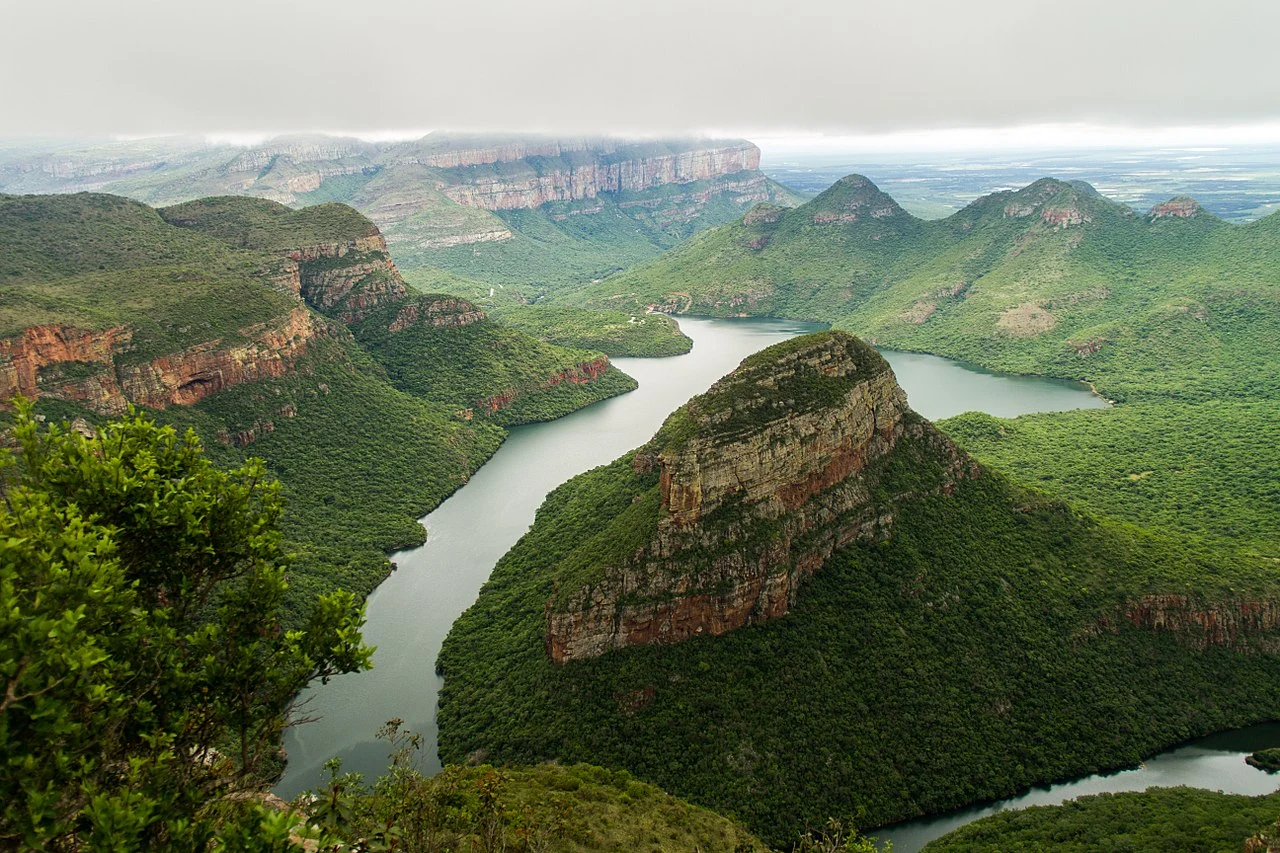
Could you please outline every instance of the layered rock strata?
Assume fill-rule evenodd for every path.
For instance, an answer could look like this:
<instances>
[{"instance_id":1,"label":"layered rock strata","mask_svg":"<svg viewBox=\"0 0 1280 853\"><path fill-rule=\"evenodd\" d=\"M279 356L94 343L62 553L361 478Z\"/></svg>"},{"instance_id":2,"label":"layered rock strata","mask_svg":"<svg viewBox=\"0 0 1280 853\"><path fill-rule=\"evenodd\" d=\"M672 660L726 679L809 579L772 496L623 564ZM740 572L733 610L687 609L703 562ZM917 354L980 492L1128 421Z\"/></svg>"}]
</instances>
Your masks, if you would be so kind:
<instances>
[{"instance_id":1,"label":"layered rock strata","mask_svg":"<svg viewBox=\"0 0 1280 853\"><path fill-rule=\"evenodd\" d=\"M154 408L193 404L230 386L286 374L317 335L324 334L324 325L300 304L280 319L239 330L236 342L216 338L147 361L133 362L128 357L133 332L122 326L94 332L60 324L29 327L20 334L0 342L0 401L19 393L33 400L43 396L72 401L100 414L119 415L131 403Z\"/></svg>"},{"instance_id":2,"label":"layered rock strata","mask_svg":"<svg viewBox=\"0 0 1280 853\"><path fill-rule=\"evenodd\" d=\"M1215 646L1238 649L1254 649L1271 652L1280 651L1280 601L1262 599L1201 602L1183 593L1147 594L1126 603L1123 615L1124 620L1136 627L1157 632L1173 632L1183 642L1197 650Z\"/></svg>"},{"instance_id":3,"label":"layered rock strata","mask_svg":"<svg viewBox=\"0 0 1280 853\"><path fill-rule=\"evenodd\" d=\"M607 148L591 149L582 162L567 160L538 168L522 162L523 167L482 172L464 169L449 170L440 191L456 203L488 210L527 209L553 202L566 202L594 198L603 193L639 192L670 184L683 184L738 176L724 191L767 198L765 179L758 172L760 152L752 143L741 142L715 147L702 147L650 155L637 154L624 158L611 156ZM524 158L512 158L477 162L502 163ZM519 145L510 154L524 150Z\"/></svg>"},{"instance_id":4,"label":"layered rock strata","mask_svg":"<svg viewBox=\"0 0 1280 853\"><path fill-rule=\"evenodd\" d=\"M461 298L446 296L438 296L413 300L403 305L387 328L391 332L397 332L420 324L438 328L460 328L485 320L487 315L473 304Z\"/></svg>"},{"instance_id":5,"label":"layered rock strata","mask_svg":"<svg viewBox=\"0 0 1280 853\"><path fill-rule=\"evenodd\" d=\"M652 443L634 454L632 465L638 477L657 472L657 519L645 544L633 553L603 566L594 582L547 602L546 650L556 663L593 657L624 646L677 642L703 634L718 635L739 627L783 617L795 603L802 579L820 568L837 547L890 535L895 501L914 495L881 495L883 466L904 438L923 445L943 472L935 490L950 491L957 479L977 477L980 469L940 433L909 410L889 366L871 347L847 334L831 331L773 347L752 358L670 419Z\"/></svg>"}]
</instances>

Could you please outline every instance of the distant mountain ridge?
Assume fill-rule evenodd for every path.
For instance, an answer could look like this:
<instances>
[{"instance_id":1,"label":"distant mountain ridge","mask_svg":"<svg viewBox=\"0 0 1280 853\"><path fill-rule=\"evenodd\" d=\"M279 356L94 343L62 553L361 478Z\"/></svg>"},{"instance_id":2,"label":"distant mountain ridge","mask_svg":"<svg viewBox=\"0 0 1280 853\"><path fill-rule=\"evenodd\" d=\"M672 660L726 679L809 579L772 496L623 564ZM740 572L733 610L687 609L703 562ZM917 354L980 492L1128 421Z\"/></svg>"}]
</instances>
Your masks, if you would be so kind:
<instances>
[{"instance_id":1,"label":"distant mountain ridge","mask_svg":"<svg viewBox=\"0 0 1280 853\"><path fill-rule=\"evenodd\" d=\"M1260 377L1280 378L1275 366L1253 343L1265 328L1280 332L1280 214L1243 225L1226 224L1187 198L1174 198L1144 215L1102 196L1088 184L1044 178L1016 191L994 192L942 220L918 220L864 177L853 174L794 210L760 205L735 222L703 232L655 261L580 289L558 292L553 299L580 306L717 315L779 316L823 320L865 336L879 346L937 353L1016 373L1036 373L1091 381L1112 398L1213 395L1230 386L1266 391Z\"/></svg>"},{"instance_id":2,"label":"distant mountain ridge","mask_svg":"<svg viewBox=\"0 0 1280 853\"><path fill-rule=\"evenodd\" d=\"M385 144L316 134L283 136L249 147L210 145L183 137L96 145L80 150L0 152L0 191L15 193L109 191L159 206L219 195L253 195L296 207L334 200L351 204L378 224L401 267L436 267L499 282L565 278L584 281L608 271L610 265L648 259L703 227L732 219L759 201L795 203L800 199L759 172L760 149L745 140L717 139L637 140L605 137L497 136L432 133L418 140ZM521 219L496 214L527 214Z\"/></svg>"}]
</instances>

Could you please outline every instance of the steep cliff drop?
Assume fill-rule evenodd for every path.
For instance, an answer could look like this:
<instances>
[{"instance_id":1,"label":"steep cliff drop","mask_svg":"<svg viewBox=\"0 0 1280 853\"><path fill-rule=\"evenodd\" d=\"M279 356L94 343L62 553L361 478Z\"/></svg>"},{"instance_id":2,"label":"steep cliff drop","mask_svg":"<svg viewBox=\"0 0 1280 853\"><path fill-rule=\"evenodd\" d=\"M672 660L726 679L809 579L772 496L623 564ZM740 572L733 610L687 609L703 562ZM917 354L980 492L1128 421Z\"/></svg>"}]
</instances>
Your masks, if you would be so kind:
<instances>
[{"instance_id":1,"label":"steep cliff drop","mask_svg":"<svg viewBox=\"0 0 1280 853\"><path fill-rule=\"evenodd\" d=\"M885 489L879 474L904 435L925 444L942 463L946 475L929 489L949 492L956 478L977 478L980 469L937 430L912 412L886 361L871 347L846 333L832 331L777 345L752 358L671 417L653 441L635 453L632 463L637 475L657 473L656 493L640 500L654 504L642 546L590 567L591 580L574 590L562 590L547 603L547 652L557 663L596 656L623 646L676 642L702 634L714 635L786 615L796 601L802 578L818 569L835 549L855 541L873 541L891 535L894 504L914 494Z\"/></svg>"}]
</instances>

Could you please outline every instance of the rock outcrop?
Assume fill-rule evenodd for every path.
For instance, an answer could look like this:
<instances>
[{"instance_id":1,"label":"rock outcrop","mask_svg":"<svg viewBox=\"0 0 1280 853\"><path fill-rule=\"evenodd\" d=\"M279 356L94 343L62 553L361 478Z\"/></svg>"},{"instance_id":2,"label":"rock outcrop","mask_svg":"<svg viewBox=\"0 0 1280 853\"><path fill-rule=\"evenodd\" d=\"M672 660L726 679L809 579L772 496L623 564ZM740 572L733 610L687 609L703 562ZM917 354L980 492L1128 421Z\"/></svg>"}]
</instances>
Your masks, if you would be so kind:
<instances>
[{"instance_id":1,"label":"rock outcrop","mask_svg":"<svg viewBox=\"0 0 1280 853\"><path fill-rule=\"evenodd\" d=\"M460 298L442 295L415 299L404 304L388 326L388 331L397 332L420 324L438 328L455 328L467 326L486 319L486 314L468 301Z\"/></svg>"},{"instance_id":2,"label":"rock outcrop","mask_svg":"<svg viewBox=\"0 0 1280 853\"><path fill-rule=\"evenodd\" d=\"M299 264L300 294L309 305L348 325L358 322L377 309L403 300L408 292L403 280L391 257L381 233L347 241L319 244L292 249L287 253L289 258Z\"/></svg>"},{"instance_id":3,"label":"rock outcrop","mask_svg":"<svg viewBox=\"0 0 1280 853\"><path fill-rule=\"evenodd\" d=\"M122 326L94 332L60 324L29 327L14 337L0 341L0 399L7 400L19 392L32 400L44 396L71 401L104 415L119 415L131 403L154 408L193 404L224 389L245 382L284 375L305 352L312 339L324 332L324 325L300 304L281 319L240 330L235 342L215 338L173 353L140 362L130 359L131 330Z\"/></svg>"},{"instance_id":4,"label":"rock outcrop","mask_svg":"<svg viewBox=\"0 0 1280 853\"><path fill-rule=\"evenodd\" d=\"M1149 217L1153 220L1163 218L1193 218L1204 210L1195 199L1185 196L1178 196L1167 201L1153 206L1149 213Z\"/></svg>"},{"instance_id":5,"label":"rock outcrop","mask_svg":"<svg viewBox=\"0 0 1280 853\"><path fill-rule=\"evenodd\" d=\"M859 540L874 540L890 536L895 502L915 496L904 492L884 496L880 474L903 439L925 449L939 475L932 491L950 491L958 479L976 477L980 469L939 432L912 412L887 363L870 346L842 332L826 332L771 347L749 360L670 418L652 442L635 453L632 463L637 476L657 474L656 492L637 499L654 503L653 528L641 548L599 566L595 580L575 590L560 590L547 604L546 651L556 663L593 657L624 646L676 642L702 634L718 635L742 626L783 617L794 604L803 578L820 568L835 549Z\"/></svg>"},{"instance_id":6,"label":"rock outcrop","mask_svg":"<svg viewBox=\"0 0 1280 853\"><path fill-rule=\"evenodd\" d=\"M1168 593L1144 595L1126 603L1123 615L1124 620L1136 627L1158 632L1171 632L1193 648L1222 647L1237 649L1252 649L1274 652L1280 651L1280 601L1239 599L1213 602L1200 602L1185 594Z\"/></svg>"}]
</instances>

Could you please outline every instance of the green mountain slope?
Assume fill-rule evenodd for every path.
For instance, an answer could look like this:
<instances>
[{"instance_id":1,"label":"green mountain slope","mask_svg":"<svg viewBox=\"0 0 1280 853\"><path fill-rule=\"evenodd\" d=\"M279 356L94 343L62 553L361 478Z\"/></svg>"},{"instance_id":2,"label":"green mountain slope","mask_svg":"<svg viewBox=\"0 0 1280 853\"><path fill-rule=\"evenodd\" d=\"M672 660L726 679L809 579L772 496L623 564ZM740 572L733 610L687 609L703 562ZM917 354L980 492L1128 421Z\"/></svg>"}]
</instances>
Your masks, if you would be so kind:
<instances>
[{"instance_id":1,"label":"green mountain slope","mask_svg":"<svg viewBox=\"0 0 1280 853\"><path fill-rule=\"evenodd\" d=\"M1013 372L1038 373L1092 381L1107 395L1118 399L1251 393L1278 386L1275 360L1259 356L1258 343L1279 332L1280 301L1280 216L1233 227L1195 208L1142 217L1083 186L1045 179L1018 191L992 195L941 221L916 220L862 177L850 176L807 204L790 211L759 208L735 223L707 231L655 262L562 298L577 303L609 308L656 304L698 314L767 314L826 320L890 348L930 351Z\"/></svg>"},{"instance_id":2,"label":"green mountain slope","mask_svg":"<svg viewBox=\"0 0 1280 853\"><path fill-rule=\"evenodd\" d=\"M1091 519L988 470L975 471L925 424L906 413L893 451L877 456L894 432L891 395L867 350L849 349L881 396L868 403L870 443L820 451L815 436L839 418L822 414L849 387L840 357L808 356L812 336L764 350L718 386L671 417L650 445L564 485L548 496L531 531L499 563L476 603L455 625L441 652L441 757L455 762L480 749L491 761L586 760L624 768L677 794L736 817L775 845L835 815L873 826L1013 793L1035 783L1126 764L1188 736L1273 717L1280 688L1274 678L1276 626L1248 628L1232 614L1270 609L1279 593L1272 565L1195 552L1179 537ZM807 547L821 554L824 530L845 543L812 574L788 582L799 593L782 619L764 592L753 606L756 572L791 550L795 567L813 567ZM563 624L588 626L578 639L557 634ZM1200 625L1240 625L1215 638Z\"/></svg>"},{"instance_id":3,"label":"green mountain slope","mask_svg":"<svg viewBox=\"0 0 1280 853\"><path fill-rule=\"evenodd\" d=\"M1011 850L1051 850L1063 853L1101 853L1118 850L1157 850L1169 853L1198 853L1202 851L1268 851L1265 839L1254 848L1245 844L1264 827L1270 828L1280 810L1280 794L1250 797L1186 788L1162 788L1140 793L1105 794L1083 797L1059 806L1041 806L999 813L967 825L925 846L927 853L1000 853Z\"/></svg>"},{"instance_id":4,"label":"green mountain slope","mask_svg":"<svg viewBox=\"0 0 1280 853\"><path fill-rule=\"evenodd\" d=\"M297 556L292 575L295 603L340 585L366 595L389 571L386 552L420 543L425 533L415 520L455 490L494 452L504 436L500 424L553 417L634 386L598 353L558 348L492 322L461 299L434 313L409 296L376 226L348 206L329 204L294 211L276 202L238 197L198 200L158 211L117 196L78 194L59 196L0 196L0 236L6 248L0 278L0 399L23 392L49 417L98 421L135 404L177 428L194 427L215 459L230 465L249 455L263 457L290 497L284 526ZM402 319L403 331L374 347L381 362L358 344L345 323L367 331L374 317ZM468 411L498 376L506 399L472 419ZM438 356L446 348L473 356L474 376Z\"/></svg>"},{"instance_id":5,"label":"green mountain slope","mask_svg":"<svg viewBox=\"0 0 1280 853\"><path fill-rule=\"evenodd\" d=\"M299 294L317 311L339 319L355 330L360 344L381 364L396 387L427 400L476 411L496 422L511 424L555 418L596 401L633 389L635 383L611 365L600 353L565 349L490 321L470 303L444 295L410 296L375 224L349 206L331 202L294 210L274 201L228 196L194 201L161 210L161 215L173 224L213 236L232 246L264 250L294 258L299 264Z\"/></svg>"}]
</instances>

